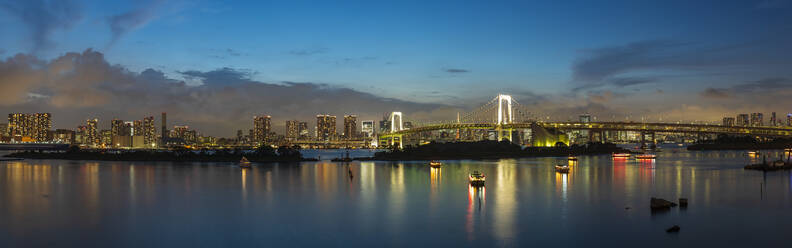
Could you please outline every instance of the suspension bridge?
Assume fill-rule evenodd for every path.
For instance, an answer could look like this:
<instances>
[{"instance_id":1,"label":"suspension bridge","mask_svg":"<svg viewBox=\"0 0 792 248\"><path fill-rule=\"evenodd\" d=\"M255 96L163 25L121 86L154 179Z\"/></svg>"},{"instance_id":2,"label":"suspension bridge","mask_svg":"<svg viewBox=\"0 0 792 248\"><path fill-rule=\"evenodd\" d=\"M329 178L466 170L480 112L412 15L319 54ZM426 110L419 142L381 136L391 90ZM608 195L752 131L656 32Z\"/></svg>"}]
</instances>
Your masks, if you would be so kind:
<instances>
[{"instance_id":1,"label":"suspension bridge","mask_svg":"<svg viewBox=\"0 0 792 248\"><path fill-rule=\"evenodd\" d=\"M660 123L642 122L548 122L542 121L530 112L530 107L519 103L509 95L500 94L482 106L467 113L457 115L457 120L433 122L413 122L413 128L404 128L404 114L400 112L391 112L389 120L391 128L378 135L379 144L402 147L406 137L428 132L443 130L456 131L456 139L460 139L461 130L486 130L495 134L497 140L504 140L513 141L516 130L532 129L535 136L537 132L546 133L548 129L557 132L566 132L578 130L587 130L591 138L598 136L600 141L605 141L604 131L623 131L640 132L643 140L644 135L651 135L653 140L656 133L700 134L700 135L719 134L747 135L761 137L792 137L792 127L730 126L703 124ZM556 142L546 142L548 146Z\"/></svg>"}]
</instances>

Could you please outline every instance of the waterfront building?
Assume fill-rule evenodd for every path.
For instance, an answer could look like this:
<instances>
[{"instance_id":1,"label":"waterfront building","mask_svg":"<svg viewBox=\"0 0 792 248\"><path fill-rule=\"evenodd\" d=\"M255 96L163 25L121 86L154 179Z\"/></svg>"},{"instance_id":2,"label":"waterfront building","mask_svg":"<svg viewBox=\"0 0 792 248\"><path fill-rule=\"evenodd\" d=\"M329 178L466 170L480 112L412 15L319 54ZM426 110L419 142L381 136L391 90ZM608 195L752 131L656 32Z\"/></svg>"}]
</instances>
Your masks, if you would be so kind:
<instances>
[{"instance_id":1,"label":"waterfront building","mask_svg":"<svg viewBox=\"0 0 792 248\"><path fill-rule=\"evenodd\" d=\"M120 136L113 136L112 134L112 130L104 129L100 131L101 141L100 143L106 146L106 147L110 147L113 146L114 142L113 141L113 137L122 137Z\"/></svg>"},{"instance_id":2,"label":"waterfront building","mask_svg":"<svg viewBox=\"0 0 792 248\"><path fill-rule=\"evenodd\" d=\"M144 138L144 145L147 147L152 148L156 146L156 135L155 120L153 116L148 116L143 119L142 128L142 135Z\"/></svg>"},{"instance_id":3,"label":"waterfront building","mask_svg":"<svg viewBox=\"0 0 792 248\"><path fill-rule=\"evenodd\" d=\"M161 115L161 145L164 146L168 137L167 122L166 112L162 112Z\"/></svg>"},{"instance_id":4,"label":"waterfront building","mask_svg":"<svg viewBox=\"0 0 792 248\"><path fill-rule=\"evenodd\" d=\"M8 136L8 124L6 123L0 123L0 137L4 137Z\"/></svg>"},{"instance_id":5,"label":"waterfront building","mask_svg":"<svg viewBox=\"0 0 792 248\"><path fill-rule=\"evenodd\" d=\"M143 136L144 131L143 130L143 121L141 120L135 120L132 124L132 136Z\"/></svg>"},{"instance_id":6,"label":"waterfront building","mask_svg":"<svg viewBox=\"0 0 792 248\"><path fill-rule=\"evenodd\" d=\"M124 128L124 120L114 119L112 120L111 121L111 135L114 136L123 136L124 134L125 129Z\"/></svg>"},{"instance_id":7,"label":"waterfront building","mask_svg":"<svg viewBox=\"0 0 792 248\"><path fill-rule=\"evenodd\" d=\"M750 126L763 126L763 114L761 113L751 113L750 122Z\"/></svg>"},{"instance_id":8,"label":"waterfront building","mask_svg":"<svg viewBox=\"0 0 792 248\"><path fill-rule=\"evenodd\" d=\"M770 126L777 126L777 121L776 112L772 112L771 115L770 122Z\"/></svg>"},{"instance_id":9,"label":"waterfront building","mask_svg":"<svg viewBox=\"0 0 792 248\"><path fill-rule=\"evenodd\" d=\"M98 126L98 119L88 119L87 121L86 119L86 124L84 134L84 144L91 146L96 146L100 143L100 139L97 128Z\"/></svg>"},{"instance_id":10,"label":"waterfront building","mask_svg":"<svg viewBox=\"0 0 792 248\"><path fill-rule=\"evenodd\" d=\"M13 140L19 142L39 142L48 141L48 133L52 126L51 117L51 113L36 113L32 114L22 113L13 113L8 115L7 134Z\"/></svg>"},{"instance_id":11,"label":"waterfront building","mask_svg":"<svg viewBox=\"0 0 792 248\"><path fill-rule=\"evenodd\" d=\"M739 126L748 126L750 125L750 121L749 116L748 114L739 114L736 119L736 125Z\"/></svg>"},{"instance_id":12,"label":"waterfront building","mask_svg":"<svg viewBox=\"0 0 792 248\"><path fill-rule=\"evenodd\" d=\"M269 134L271 130L271 116L267 115L263 115L261 116L254 116L253 121L254 133L253 137L254 141L258 144L262 144L266 143Z\"/></svg>"},{"instance_id":13,"label":"waterfront building","mask_svg":"<svg viewBox=\"0 0 792 248\"><path fill-rule=\"evenodd\" d=\"M308 131L307 122L303 122L296 120L290 120L286 122L286 140L290 141L294 141L299 139L303 139L307 137L308 133Z\"/></svg>"},{"instance_id":14,"label":"waterfront building","mask_svg":"<svg viewBox=\"0 0 792 248\"><path fill-rule=\"evenodd\" d=\"M318 140L323 140L325 141L333 139L336 134L336 116L329 115L325 114L317 115L316 136Z\"/></svg>"},{"instance_id":15,"label":"waterfront building","mask_svg":"<svg viewBox=\"0 0 792 248\"><path fill-rule=\"evenodd\" d=\"M286 122L286 136L287 140L292 141L296 140L299 135L298 130L298 125L299 121L295 120L289 120L287 121Z\"/></svg>"},{"instance_id":16,"label":"waterfront building","mask_svg":"<svg viewBox=\"0 0 792 248\"><path fill-rule=\"evenodd\" d=\"M366 120L361 122L361 130L364 137L369 138L370 138L374 136L374 129L375 129L374 125L374 120Z\"/></svg>"},{"instance_id":17,"label":"waterfront building","mask_svg":"<svg viewBox=\"0 0 792 248\"><path fill-rule=\"evenodd\" d=\"M355 115L345 115L344 118L344 130L343 134L344 138L349 139L355 139L357 136L357 116Z\"/></svg>"},{"instance_id":18,"label":"waterfront building","mask_svg":"<svg viewBox=\"0 0 792 248\"><path fill-rule=\"evenodd\" d=\"M787 120L786 125L788 126L792 126L792 113L788 113L787 116Z\"/></svg>"},{"instance_id":19,"label":"waterfront building","mask_svg":"<svg viewBox=\"0 0 792 248\"><path fill-rule=\"evenodd\" d=\"M309 135L308 124L307 122L302 122L302 121L298 123L298 127L299 139L304 139L308 138Z\"/></svg>"},{"instance_id":20,"label":"waterfront building","mask_svg":"<svg viewBox=\"0 0 792 248\"><path fill-rule=\"evenodd\" d=\"M724 117L723 120L722 125L725 126L734 126L735 124L735 118L733 117Z\"/></svg>"},{"instance_id":21,"label":"waterfront building","mask_svg":"<svg viewBox=\"0 0 792 248\"><path fill-rule=\"evenodd\" d=\"M66 129L56 129L54 132L53 137L53 141L70 144L74 144L75 142L76 135L75 131Z\"/></svg>"}]
</instances>

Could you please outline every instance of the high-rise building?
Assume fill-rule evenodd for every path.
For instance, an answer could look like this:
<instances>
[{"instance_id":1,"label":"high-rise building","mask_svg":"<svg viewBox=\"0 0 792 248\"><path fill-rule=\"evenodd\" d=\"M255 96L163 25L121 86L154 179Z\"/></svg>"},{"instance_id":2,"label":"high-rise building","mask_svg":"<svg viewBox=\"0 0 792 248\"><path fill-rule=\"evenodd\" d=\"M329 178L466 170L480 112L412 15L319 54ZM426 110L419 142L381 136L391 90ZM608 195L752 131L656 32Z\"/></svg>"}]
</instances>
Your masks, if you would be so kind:
<instances>
[{"instance_id":1,"label":"high-rise building","mask_svg":"<svg viewBox=\"0 0 792 248\"><path fill-rule=\"evenodd\" d=\"M722 125L725 126L734 126L735 124L735 118L733 117L725 117L724 116Z\"/></svg>"},{"instance_id":2,"label":"high-rise building","mask_svg":"<svg viewBox=\"0 0 792 248\"><path fill-rule=\"evenodd\" d=\"M15 141L33 142L48 141L48 136L47 134L52 126L52 115L49 113L39 113L31 114L15 113L13 114L8 114L8 125L7 129L8 135Z\"/></svg>"},{"instance_id":3,"label":"high-rise building","mask_svg":"<svg viewBox=\"0 0 792 248\"><path fill-rule=\"evenodd\" d=\"M736 125L739 126L749 126L750 124L750 119L748 114L739 114L736 119Z\"/></svg>"},{"instance_id":4,"label":"high-rise building","mask_svg":"<svg viewBox=\"0 0 792 248\"><path fill-rule=\"evenodd\" d=\"M267 139L271 130L271 116L267 115L263 115L259 116L254 116L253 122L254 132L254 141L259 144L263 144L267 142Z\"/></svg>"},{"instance_id":5,"label":"high-rise building","mask_svg":"<svg viewBox=\"0 0 792 248\"><path fill-rule=\"evenodd\" d=\"M772 112L771 115L770 122L770 126L777 126L778 122L776 115L776 112Z\"/></svg>"},{"instance_id":6,"label":"high-rise building","mask_svg":"<svg viewBox=\"0 0 792 248\"><path fill-rule=\"evenodd\" d=\"M302 122L302 121L298 123L298 129L299 139L304 139L308 138L309 135L308 124L307 122Z\"/></svg>"},{"instance_id":7,"label":"high-rise building","mask_svg":"<svg viewBox=\"0 0 792 248\"><path fill-rule=\"evenodd\" d=\"M97 128L98 126L98 119L88 119L86 121L84 141L87 145L95 146L99 144L100 140L100 139Z\"/></svg>"},{"instance_id":8,"label":"high-rise building","mask_svg":"<svg viewBox=\"0 0 792 248\"><path fill-rule=\"evenodd\" d=\"M750 126L763 126L763 114L761 113L751 113L750 124Z\"/></svg>"},{"instance_id":9,"label":"high-rise building","mask_svg":"<svg viewBox=\"0 0 792 248\"><path fill-rule=\"evenodd\" d=\"M166 144L166 141L168 137L167 122L166 112L162 112L161 115L161 141L160 141L163 146Z\"/></svg>"},{"instance_id":10,"label":"high-rise building","mask_svg":"<svg viewBox=\"0 0 792 248\"><path fill-rule=\"evenodd\" d=\"M150 148L156 146L156 135L155 120L153 116L148 116L143 119L142 128L142 134L144 137L144 142L145 146Z\"/></svg>"},{"instance_id":11,"label":"high-rise building","mask_svg":"<svg viewBox=\"0 0 792 248\"><path fill-rule=\"evenodd\" d=\"M6 123L0 123L0 137L4 137L8 136L8 124Z\"/></svg>"},{"instance_id":12,"label":"high-rise building","mask_svg":"<svg viewBox=\"0 0 792 248\"><path fill-rule=\"evenodd\" d=\"M335 138L336 132L336 116L321 114L317 116L316 135L317 139L322 140L330 140Z\"/></svg>"},{"instance_id":13,"label":"high-rise building","mask_svg":"<svg viewBox=\"0 0 792 248\"><path fill-rule=\"evenodd\" d=\"M142 136L144 135L143 126L143 121L141 120L135 120L132 125L133 129L132 136Z\"/></svg>"},{"instance_id":14,"label":"high-rise building","mask_svg":"<svg viewBox=\"0 0 792 248\"><path fill-rule=\"evenodd\" d=\"M48 141L48 133L52 126L50 113L36 113L32 114L18 113L14 113L8 115L8 125L7 129L8 135L15 141L35 142Z\"/></svg>"},{"instance_id":15,"label":"high-rise building","mask_svg":"<svg viewBox=\"0 0 792 248\"><path fill-rule=\"evenodd\" d=\"M126 134L125 135L124 120L114 119L112 120L111 121L111 135L114 136L125 136Z\"/></svg>"},{"instance_id":16,"label":"high-rise building","mask_svg":"<svg viewBox=\"0 0 792 248\"><path fill-rule=\"evenodd\" d=\"M134 122L132 121L125 121L124 124L123 129L124 127L124 136L132 136L136 135L134 132Z\"/></svg>"},{"instance_id":17,"label":"high-rise building","mask_svg":"<svg viewBox=\"0 0 792 248\"><path fill-rule=\"evenodd\" d=\"M76 134L75 136L75 131L66 129L56 129L54 133L53 141L70 144L74 144L76 140L75 141Z\"/></svg>"},{"instance_id":18,"label":"high-rise building","mask_svg":"<svg viewBox=\"0 0 792 248\"><path fill-rule=\"evenodd\" d=\"M787 116L787 120L786 125L788 126L792 126L792 113L788 113Z\"/></svg>"},{"instance_id":19,"label":"high-rise building","mask_svg":"<svg viewBox=\"0 0 792 248\"><path fill-rule=\"evenodd\" d=\"M358 134L357 133L357 116L355 115L345 115L344 118L344 132L343 134L344 138L349 139L353 139L357 138Z\"/></svg>"},{"instance_id":20,"label":"high-rise building","mask_svg":"<svg viewBox=\"0 0 792 248\"><path fill-rule=\"evenodd\" d=\"M292 141L296 140L298 139L300 134L299 131L299 126L300 122L296 120L288 120L286 123L286 136L287 140Z\"/></svg>"},{"instance_id":21,"label":"high-rise building","mask_svg":"<svg viewBox=\"0 0 792 248\"><path fill-rule=\"evenodd\" d=\"M105 145L108 147L114 146L113 141L113 137L112 130L104 129L100 131L101 141L100 143ZM121 136L117 136L115 137L119 137Z\"/></svg>"},{"instance_id":22,"label":"high-rise building","mask_svg":"<svg viewBox=\"0 0 792 248\"><path fill-rule=\"evenodd\" d=\"M361 122L361 130L364 137L369 138L374 136L374 129L375 129L374 125L375 125L373 120L366 120Z\"/></svg>"}]
</instances>

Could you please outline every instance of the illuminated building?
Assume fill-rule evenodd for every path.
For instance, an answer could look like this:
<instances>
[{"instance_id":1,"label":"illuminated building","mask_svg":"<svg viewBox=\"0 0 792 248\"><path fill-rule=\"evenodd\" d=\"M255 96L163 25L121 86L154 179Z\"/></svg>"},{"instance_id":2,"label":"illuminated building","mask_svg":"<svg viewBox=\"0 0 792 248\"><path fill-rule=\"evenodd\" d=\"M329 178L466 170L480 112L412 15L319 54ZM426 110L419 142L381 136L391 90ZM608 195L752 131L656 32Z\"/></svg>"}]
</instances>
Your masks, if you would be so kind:
<instances>
[{"instance_id":1,"label":"illuminated building","mask_svg":"<svg viewBox=\"0 0 792 248\"><path fill-rule=\"evenodd\" d=\"M777 118L776 117L776 112L772 112L771 115L770 122L770 126L777 126L778 122Z\"/></svg>"},{"instance_id":2,"label":"illuminated building","mask_svg":"<svg viewBox=\"0 0 792 248\"><path fill-rule=\"evenodd\" d=\"M132 125L132 130L133 130L131 135L134 136L143 136L144 131L143 130L143 121L141 120L135 120Z\"/></svg>"},{"instance_id":3,"label":"illuminated building","mask_svg":"<svg viewBox=\"0 0 792 248\"><path fill-rule=\"evenodd\" d=\"M291 120L286 122L286 139L290 141L292 141L306 138L308 134L307 122L303 122L295 120Z\"/></svg>"},{"instance_id":4,"label":"illuminated building","mask_svg":"<svg viewBox=\"0 0 792 248\"><path fill-rule=\"evenodd\" d=\"M401 128L406 129L411 129L413 126L412 122L406 121L405 122L404 121L402 125L403 127Z\"/></svg>"},{"instance_id":5,"label":"illuminated building","mask_svg":"<svg viewBox=\"0 0 792 248\"><path fill-rule=\"evenodd\" d=\"M127 135L125 133L126 129L124 127L124 120L114 119L112 120L111 121L111 135L114 136L123 136Z\"/></svg>"},{"instance_id":6,"label":"illuminated building","mask_svg":"<svg viewBox=\"0 0 792 248\"><path fill-rule=\"evenodd\" d=\"M168 137L167 123L166 112L162 112L161 115L161 144L164 146Z\"/></svg>"},{"instance_id":7,"label":"illuminated building","mask_svg":"<svg viewBox=\"0 0 792 248\"><path fill-rule=\"evenodd\" d=\"M739 126L748 126L750 125L750 121L749 116L748 114L739 114L736 119L736 125Z\"/></svg>"},{"instance_id":8,"label":"illuminated building","mask_svg":"<svg viewBox=\"0 0 792 248\"><path fill-rule=\"evenodd\" d=\"M317 139L321 140L325 140L325 141L333 139L336 134L336 116L321 114L317 116L316 135Z\"/></svg>"},{"instance_id":9,"label":"illuminated building","mask_svg":"<svg viewBox=\"0 0 792 248\"><path fill-rule=\"evenodd\" d=\"M724 117L723 120L722 125L725 126L734 126L735 124L735 118L733 117Z\"/></svg>"},{"instance_id":10,"label":"illuminated building","mask_svg":"<svg viewBox=\"0 0 792 248\"><path fill-rule=\"evenodd\" d=\"M146 117L143 119L142 128L142 136L144 137L144 141L145 146L149 148L152 147L156 146L156 134L155 121L153 116L148 116L150 117Z\"/></svg>"},{"instance_id":11,"label":"illuminated building","mask_svg":"<svg viewBox=\"0 0 792 248\"><path fill-rule=\"evenodd\" d=\"M299 137L300 139L304 139L308 137L309 136L308 123L306 122L299 122L298 125L298 129Z\"/></svg>"},{"instance_id":12,"label":"illuminated building","mask_svg":"<svg viewBox=\"0 0 792 248\"><path fill-rule=\"evenodd\" d=\"M32 114L18 113L12 113L14 114L9 114L7 128L8 135L15 141L32 142L40 142L48 140L48 133L52 126L51 117L51 113L36 113Z\"/></svg>"},{"instance_id":13,"label":"illuminated building","mask_svg":"<svg viewBox=\"0 0 792 248\"><path fill-rule=\"evenodd\" d=\"M271 116L267 115L263 115L261 116L254 116L253 122L254 131L254 135L253 137L255 142L259 144L263 144L267 142L267 138L270 132L271 128Z\"/></svg>"},{"instance_id":14,"label":"illuminated building","mask_svg":"<svg viewBox=\"0 0 792 248\"><path fill-rule=\"evenodd\" d=\"M346 139L353 139L357 138L357 116L355 115L345 115L344 118L344 132L343 134Z\"/></svg>"},{"instance_id":15,"label":"illuminated building","mask_svg":"<svg viewBox=\"0 0 792 248\"><path fill-rule=\"evenodd\" d=\"M95 146L99 144L100 138L98 134L97 125L98 127L98 119L87 119L86 122L84 138L84 144L88 145Z\"/></svg>"},{"instance_id":16,"label":"illuminated building","mask_svg":"<svg viewBox=\"0 0 792 248\"><path fill-rule=\"evenodd\" d=\"M750 126L763 126L763 114L761 113L752 113L751 116L750 122Z\"/></svg>"},{"instance_id":17,"label":"illuminated building","mask_svg":"<svg viewBox=\"0 0 792 248\"><path fill-rule=\"evenodd\" d=\"M110 146L114 146L113 141L113 139L112 130L104 129L100 131L101 141L100 143L105 145L109 147ZM117 136L115 137L119 137L121 136Z\"/></svg>"},{"instance_id":18,"label":"illuminated building","mask_svg":"<svg viewBox=\"0 0 792 248\"><path fill-rule=\"evenodd\" d=\"M0 123L0 137L4 137L8 136L8 124L6 123Z\"/></svg>"},{"instance_id":19,"label":"illuminated building","mask_svg":"<svg viewBox=\"0 0 792 248\"><path fill-rule=\"evenodd\" d=\"M373 120L366 120L361 122L361 130L364 137L369 138L374 136L374 125L375 125Z\"/></svg>"},{"instance_id":20,"label":"illuminated building","mask_svg":"<svg viewBox=\"0 0 792 248\"><path fill-rule=\"evenodd\" d=\"M579 122L584 123L590 123L591 121L591 115L587 114L583 114L579 116Z\"/></svg>"},{"instance_id":21,"label":"illuminated building","mask_svg":"<svg viewBox=\"0 0 792 248\"><path fill-rule=\"evenodd\" d=\"M788 126L792 126L792 113L788 113L787 116L787 121L786 125Z\"/></svg>"},{"instance_id":22,"label":"illuminated building","mask_svg":"<svg viewBox=\"0 0 792 248\"><path fill-rule=\"evenodd\" d=\"M53 136L53 140L58 142L70 144L74 144L75 142L76 135L75 131L66 129L56 129Z\"/></svg>"}]
</instances>

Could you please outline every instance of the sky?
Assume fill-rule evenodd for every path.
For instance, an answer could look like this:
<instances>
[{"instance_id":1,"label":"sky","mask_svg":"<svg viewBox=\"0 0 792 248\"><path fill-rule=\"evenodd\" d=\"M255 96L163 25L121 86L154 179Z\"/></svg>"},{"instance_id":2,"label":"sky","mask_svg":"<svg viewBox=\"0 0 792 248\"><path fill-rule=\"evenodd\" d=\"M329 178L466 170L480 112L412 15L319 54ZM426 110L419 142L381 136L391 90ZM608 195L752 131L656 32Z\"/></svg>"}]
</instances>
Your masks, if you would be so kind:
<instances>
[{"instance_id":1,"label":"sky","mask_svg":"<svg viewBox=\"0 0 792 248\"><path fill-rule=\"evenodd\" d=\"M589 113L599 120L690 121L719 122L722 117L751 112L777 112L781 117L792 111L792 0L722 1L228 1L191 0L95 1L0 0L0 112L52 112L54 128L74 128L89 118L100 118L100 128L109 128L111 118L130 120L166 112L171 125L190 125L204 134L231 137L238 131L252 128L252 115L272 115L274 131L282 132L286 120L299 119L315 124L315 114L356 114L361 119L378 120L391 111L401 111L409 121L455 120L457 112L474 110L500 93L509 94L541 119L574 120L578 114Z\"/></svg>"}]
</instances>

